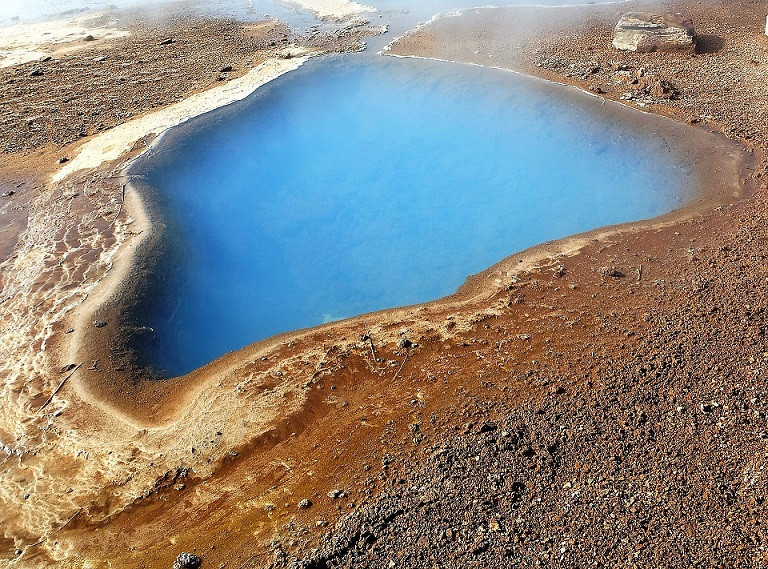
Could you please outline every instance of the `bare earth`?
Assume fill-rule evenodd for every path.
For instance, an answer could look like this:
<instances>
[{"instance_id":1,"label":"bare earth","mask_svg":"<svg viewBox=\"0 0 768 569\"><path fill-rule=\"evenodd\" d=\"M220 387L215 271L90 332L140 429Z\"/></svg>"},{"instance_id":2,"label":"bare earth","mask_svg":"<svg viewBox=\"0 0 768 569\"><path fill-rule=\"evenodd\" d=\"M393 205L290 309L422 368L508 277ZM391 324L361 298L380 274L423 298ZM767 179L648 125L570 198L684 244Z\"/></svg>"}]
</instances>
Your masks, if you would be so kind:
<instances>
[{"instance_id":1,"label":"bare earth","mask_svg":"<svg viewBox=\"0 0 768 569\"><path fill-rule=\"evenodd\" d=\"M19 220L0 269L1 339L0 450L7 449L0 478L0 558L25 566L170 567L180 551L195 551L208 567L484 567L493 566L760 567L768 563L764 525L766 517L767 372L766 225L768 38L763 35L766 3L740 0L724 3L670 3L669 8L690 14L704 39L696 56L622 53L610 48L610 30L621 12L642 7L639 3L572 9L483 9L440 20L395 44L389 53L470 62L525 71L679 119L677 125L594 101L595 109L661 132L700 160L700 198L691 207L653 222L598 231L517 254L469 281L456 296L435 303L379 313L256 344L187 376L163 383L143 382L120 365L114 322L129 281L141 278L134 251L151 242L153 222L134 191L121 198L120 160L51 184L59 157L73 158L83 138L149 112L217 83L226 64L239 76L283 47L286 31L272 24L253 32L234 23L186 22L169 31L132 30L133 39L107 52L110 68L96 73L93 53L79 51L63 57L41 76L31 76L35 63L1 70L0 99L12 103L13 119L0 133L8 158L0 171L0 184L15 194L0 198L0 220ZM295 40L306 48L353 49L359 30L338 37ZM215 41L220 32L234 41Z\"/></svg>"}]
</instances>

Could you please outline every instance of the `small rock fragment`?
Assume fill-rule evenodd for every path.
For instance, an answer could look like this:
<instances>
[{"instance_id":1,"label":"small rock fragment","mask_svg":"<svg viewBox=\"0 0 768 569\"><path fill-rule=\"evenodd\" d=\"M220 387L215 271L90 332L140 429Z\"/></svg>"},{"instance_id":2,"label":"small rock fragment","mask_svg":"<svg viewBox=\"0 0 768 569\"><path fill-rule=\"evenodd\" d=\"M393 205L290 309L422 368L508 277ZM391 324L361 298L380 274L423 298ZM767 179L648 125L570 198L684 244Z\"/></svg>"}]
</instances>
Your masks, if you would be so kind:
<instances>
[{"instance_id":1,"label":"small rock fragment","mask_svg":"<svg viewBox=\"0 0 768 569\"><path fill-rule=\"evenodd\" d=\"M181 552L178 556L173 565L173 569L199 569L202 564L202 559L196 555L192 553L186 552Z\"/></svg>"},{"instance_id":2,"label":"small rock fragment","mask_svg":"<svg viewBox=\"0 0 768 569\"><path fill-rule=\"evenodd\" d=\"M306 509L310 508L313 504L311 500L305 498L300 501L299 500L298 507L301 509Z\"/></svg>"},{"instance_id":3,"label":"small rock fragment","mask_svg":"<svg viewBox=\"0 0 768 569\"><path fill-rule=\"evenodd\" d=\"M673 100L678 98L678 91L675 86L668 82L663 80L658 80L651 87L651 93L655 98L660 99Z\"/></svg>"},{"instance_id":4,"label":"small rock fragment","mask_svg":"<svg viewBox=\"0 0 768 569\"><path fill-rule=\"evenodd\" d=\"M93 323L94 327L99 328L101 328L107 326L107 322L99 320L94 320Z\"/></svg>"}]
</instances>

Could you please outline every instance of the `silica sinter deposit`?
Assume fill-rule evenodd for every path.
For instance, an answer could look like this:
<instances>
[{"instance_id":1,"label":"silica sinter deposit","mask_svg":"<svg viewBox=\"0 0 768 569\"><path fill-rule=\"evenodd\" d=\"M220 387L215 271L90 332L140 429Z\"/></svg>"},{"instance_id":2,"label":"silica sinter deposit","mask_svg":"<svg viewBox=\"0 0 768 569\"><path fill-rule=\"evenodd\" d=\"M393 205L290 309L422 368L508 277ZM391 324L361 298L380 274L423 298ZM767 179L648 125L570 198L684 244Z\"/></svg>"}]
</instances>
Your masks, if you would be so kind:
<instances>
[{"instance_id":1,"label":"silica sinter deposit","mask_svg":"<svg viewBox=\"0 0 768 569\"><path fill-rule=\"evenodd\" d=\"M173 129L133 170L149 187L148 198L167 226L162 253L130 323L144 329L135 342L142 360L165 375L185 374L225 353L269 336L381 309L424 302L454 293L466 278L529 246L602 226L655 217L683 205L690 196L691 169L661 137L584 108L589 95L504 71L434 61L346 56L318 59L258 90L251 98Z\"/></svg>"}]
</instances>

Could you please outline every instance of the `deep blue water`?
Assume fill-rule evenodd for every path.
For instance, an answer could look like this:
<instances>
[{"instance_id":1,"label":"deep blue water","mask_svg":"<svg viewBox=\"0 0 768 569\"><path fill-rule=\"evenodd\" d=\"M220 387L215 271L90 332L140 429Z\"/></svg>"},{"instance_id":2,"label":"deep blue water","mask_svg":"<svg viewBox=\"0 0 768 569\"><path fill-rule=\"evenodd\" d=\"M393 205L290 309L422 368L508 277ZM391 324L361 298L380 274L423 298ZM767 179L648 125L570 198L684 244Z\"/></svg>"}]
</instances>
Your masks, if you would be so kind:
<instances>
[{"instance_id":1,"label":"deep blue water","mask_svg":"<svg viewBox=\"0 0 768 569\"><path fill-rule=\"evenodd\" d=\"M135 316L137 324L154 328L154 334L141 335L140 353L150 365L170 375L185 373L221 355L268 336L384 308L423 302L453 293L465 279L517 251L542 242L610 224L653 217L682 205L687 199L690 172L655 135L639 133L584 109L581 104L588 96L503 71L429 61L350 57L316 60L262 88L249 99L173 130L136 168L156 190L154 199L170 223L169 248L159 264L152 286Z\"/></svg>"}]
</instances>

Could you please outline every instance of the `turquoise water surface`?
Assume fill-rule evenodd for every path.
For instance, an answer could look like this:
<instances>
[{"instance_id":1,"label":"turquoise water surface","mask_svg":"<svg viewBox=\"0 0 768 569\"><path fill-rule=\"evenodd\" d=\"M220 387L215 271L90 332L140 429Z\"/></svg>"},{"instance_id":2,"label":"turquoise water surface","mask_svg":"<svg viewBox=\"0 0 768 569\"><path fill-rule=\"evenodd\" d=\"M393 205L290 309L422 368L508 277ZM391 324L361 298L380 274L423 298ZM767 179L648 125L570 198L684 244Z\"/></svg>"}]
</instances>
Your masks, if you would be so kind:
<instances>
[{"instance_id":1,"label":"turquoise water surface","mask_svg":"<svg viewBox=\"0 0 768 569\"><path fill-rule=\"evenodd\" d=\"M423 302L453 293L467 277L528 246L609 224L654 217L682 205L688 197L690 171L654 133L641 133L582 108L586 95L503 71L420 60L335 57L312 61L298 71L279 78L243 102L215 112L172 131L132 170L154 188L150 195L169 225L166 245L140 306L130 316L134 325L153 328L137 337L138 352L146 363L168 376L185 373L231 350L272 335L386 308Z\"/></svg>"}]
</instances>

